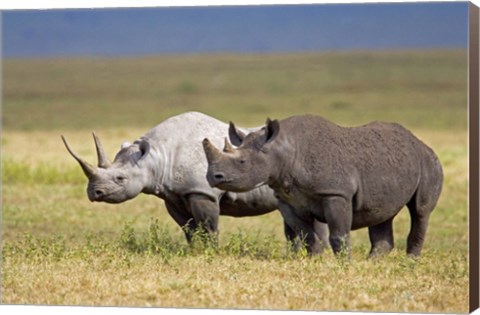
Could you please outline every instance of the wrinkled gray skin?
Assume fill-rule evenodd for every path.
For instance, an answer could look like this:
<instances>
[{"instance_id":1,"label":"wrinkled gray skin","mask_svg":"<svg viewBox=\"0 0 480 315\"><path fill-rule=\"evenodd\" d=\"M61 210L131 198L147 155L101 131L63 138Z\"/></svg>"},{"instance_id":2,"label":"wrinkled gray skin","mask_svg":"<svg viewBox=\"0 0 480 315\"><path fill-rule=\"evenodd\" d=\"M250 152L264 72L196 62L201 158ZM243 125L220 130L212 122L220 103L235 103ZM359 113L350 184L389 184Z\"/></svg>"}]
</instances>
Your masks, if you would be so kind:
<instances>
[{"instance_id":1,"label":"wrinkled gray skin","mask_svg":"<svg viewBox=\"0 0 480 315\"><path fill-rule=\"evenodd\" d=\"M196 112L188 112L183 114L169 118L152 129L132 144L124 143L111 164L103 150L98 137L94 134L98 157L98 167L94 167L79 157L71 150L63 137L64 143L68 150L79 163L88 179L87 195L90 200L99 202L118 203L134 198L141 193L152 194L164 199L167 210L176 222L184 229L187 240L191 241L191 233L200 226L212 234L217 231L219 214L238 217L261 215L272 211L278 208L277 201L269 187L265 186L244 193L226 192L209 186L205 177L207 163L200 141L205 137L210 137L215 145L222 144L228 132L228 125L209 116ZM325 226L319 226L318 231L326 240L328 231Z\"/></svg>"},{"instance_id":2,"label":"wrinkled gray skin","mask_svg":"<svg viewBox=\"0 0 480 315\"><path fill-rule=\"evenodd\" d=\"M406 204L411 216L411 229L407 239L407 254L414 256L420 255L426 232L430 214L434 209L440 194L443 178L441 165L433 151L402 126L393 123L373 122L359 127L347 128L339 126L319 116L304 115L291 117L279 122L268 120L264 128L246 136L231 123L229 133L231 142L239 148L222 153L207 138L202 141L209 164L207 179L212 186L231 191L245 191L266 184L273 188L279 200L279 208L287 225L304 236L310 253L321 253L323 249L313 230L313 219L327 223L330 231L329 242L335 254L345 249L350 256L349 231L368 227L371 244L370 256L388 253L394 246L392 220Z\"/></svg>"}]
</instances>

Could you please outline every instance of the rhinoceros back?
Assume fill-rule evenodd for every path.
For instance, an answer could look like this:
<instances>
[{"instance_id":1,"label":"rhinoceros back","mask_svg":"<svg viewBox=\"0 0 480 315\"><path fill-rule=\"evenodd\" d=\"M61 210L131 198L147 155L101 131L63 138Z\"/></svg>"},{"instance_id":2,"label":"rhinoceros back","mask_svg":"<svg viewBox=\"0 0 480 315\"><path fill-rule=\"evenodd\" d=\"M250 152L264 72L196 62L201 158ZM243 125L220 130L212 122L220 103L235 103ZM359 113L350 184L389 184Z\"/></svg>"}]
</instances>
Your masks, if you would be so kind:
<instances>
[{"instance_id":1,"label":"rhinoceros back","mask_svg":"<svg viewBox=\"0 0 480 315\"><path fill-rule=\"evenodd\" d=\"M290 138L290 143L296 143L297 151L295 155L299 158L302 172L295 175L303 180L301 185L319 193L328 192L346 196L353 196L354 211L359 213L364 211L365 215L355 217L352 227L356 228L370 225L378 219L371 213L382 210L378 220L385 219L397 212L410 200L422 182L424 196L432 196L430 203L435 203L440 192L442 179L440 163L433 151L405 128L395 123L375 122L358 127L347 128L336 125L323 118L315 116L298 116L281 122L281 136L285 139Z\"/></svg>"},{"instance_id":2,"label":"rhinoceros back","mask_svg":"<svg viewBox=\"0 0 480 315\"><path fill-rule=\"evenodd\" d=\"M167 119L152 129L144 135L162 154L162 161L159 161L159 166L166 170L166 173L163 180L168 189L176 194L202 193L216 199L221 192L215 188L211 188L206 180L206 173L208 165L202 146L202 139L209 138L217 147L223 147L224 138L228 135L228 125L225 123L207 115L197 112L187 112Z\"/></svg>"}]
</instances>

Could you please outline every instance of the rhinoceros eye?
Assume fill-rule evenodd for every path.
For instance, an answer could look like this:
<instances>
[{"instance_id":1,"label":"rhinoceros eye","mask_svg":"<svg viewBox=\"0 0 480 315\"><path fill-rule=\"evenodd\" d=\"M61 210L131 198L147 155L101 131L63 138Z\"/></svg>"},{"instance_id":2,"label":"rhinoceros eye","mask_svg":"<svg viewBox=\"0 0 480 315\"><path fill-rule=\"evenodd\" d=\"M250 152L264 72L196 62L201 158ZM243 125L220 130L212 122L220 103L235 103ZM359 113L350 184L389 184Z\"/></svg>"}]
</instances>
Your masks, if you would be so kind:
<instances>
[{"instance_id":1,"label":"rhinoceros eye","mask_svg":"<svg viewBox=\"0 0 480 315\"><path fill-rule=\"evenodd\" d=\"M119 182L122 182L126 180L126 177L124 176L119 175L121 176L116 176L115 180Z\"/></svg>"},{"instance_id":2,"label":"rhinoceros eye","mask_svg":"<svg viewBox=\"0 0 480 315\"><path fill-rule=\"evenodd\" d=\"M246 160L242 159L238 162L241 164L245 164L246 162Z\"/></svg>"}]
</instances>

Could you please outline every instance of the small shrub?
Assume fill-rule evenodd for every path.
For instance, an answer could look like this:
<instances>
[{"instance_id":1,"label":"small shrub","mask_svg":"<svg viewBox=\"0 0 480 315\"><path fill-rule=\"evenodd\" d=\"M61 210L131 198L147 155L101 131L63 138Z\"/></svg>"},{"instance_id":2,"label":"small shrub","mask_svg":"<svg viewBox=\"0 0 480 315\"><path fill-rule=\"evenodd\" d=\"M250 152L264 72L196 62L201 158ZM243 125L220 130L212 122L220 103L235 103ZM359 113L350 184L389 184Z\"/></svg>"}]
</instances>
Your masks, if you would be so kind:
<instances>
[{"instance_id":1,"label":"small shrub","mask_svg":"<svg viewBox=\"0 0 480 315\"><path fill-rule=\"evenodd\" d=\"M255 234L250 234L240 231L238 233L230 235L226 244L222 247L222 251L227 255L232 255L238 257L249 257L257 259L276 259L281 258L284 254L282 253L281 246L276 238L272 235L264 236L259 233Z\"/></svg>"},{"instance_id":2,"label":"small shrub","mask_svg":"<svg viewBox=\"0 0 480 315\"><path fill-rule=\"evenodd\" d=\"M125 249L131 252L139 252L139 245L137 241L136 234L131 221L125 223L121 233L120 240L120 246Z\"/></svg>"},{"instance_id":3,"label":"small shrub","mask_svg":"<svg viewBox=\"0 0 480 315\"><path fill-rule=\"evenodd\" d=\"M200 255L204 254L209 255L213 255L214 253L218 253L218 235L214 234L208 233L206 229L199 225L194 231L185 231L191 234L191 240L189 246L189 252L194 255Z\"/></svg>"},{"instance_id":4,"label":"small shrub","mask_svg":"<svg viewBox=\"0 0 480 315\"><path fill-rule=\"evenodd\" d=\"M181 245L173 239L168 230L160 226L157 219L151 219L147 232L137 234L130 221L125 223L119 239L119 247L131 254L161 255L160 256L166 264L175 256L183 256L186 254L185 245Z\"/></svg>"},{"instance_id":5,"label":"small shrub","mask_svg":"<svg viewBox=\"0 0 480 315\"><path fill-rule=\"evenodd\" d=\"M233 234L229 237L227 242L223 249L225 253L229 255L233 255L237 257L241 257L246 256L251 252L251 243L246 234L240 231L239 233Z\"/></svg>"},{"instance_id":6,"label":"small shrub","mask_svg":"<svg viewBox=\"0 0 480 315\"><path fill-rule=\"evenodd\" d=\"M160 255L164 262L168 263L172 257L177 256L183 256L185 253L183 246L174 241L171 235L165 228L161 228L158 223L158 219L152 219L149 228L148 236L146 239L147 243L145 247L150 255Z\"/></svg>"},{"instance_id":7,"label":"small shrub","mask_svg":"<svg viewBox=\"0 0 480 315\"><path fill-rule=\"evenodd\" d=\"M38 238L29 233L25 233L22 240L19 243L15 244L6 243L2 250L3 257L6 257L19 254L26 258L33 259L53 258L54 260L58 260L69 257L73 253L71 249L67 248L65 240L62 236L55 235L47 239Z\"/></svg>"}]
</instances>

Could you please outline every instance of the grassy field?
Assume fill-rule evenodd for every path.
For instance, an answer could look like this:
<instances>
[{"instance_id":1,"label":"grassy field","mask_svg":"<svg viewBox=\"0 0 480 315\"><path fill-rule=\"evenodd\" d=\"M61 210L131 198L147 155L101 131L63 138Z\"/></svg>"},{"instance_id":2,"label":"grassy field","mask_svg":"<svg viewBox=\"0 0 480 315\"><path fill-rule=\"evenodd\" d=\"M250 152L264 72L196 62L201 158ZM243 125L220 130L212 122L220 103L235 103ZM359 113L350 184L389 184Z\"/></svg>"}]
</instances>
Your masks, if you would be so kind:
<instances>
[{"instance_id":1,"label":"grassy field","mask_svg":"<svg viewBox=\"0 0 480 315\"><path fill-rule=\"evenodd\" d=\"M256 55L175 56L114 59L5 60L3 65L2 198L2 303L16 304L95 305L278 309L435 312L464 312L468 311L467 120L467 68L466 51L445 51ZM276 212L263 216L237 219L226 217L220 218L220 245L216 247L197 242L188 247L180 229L168 215L160 198L143 195L120 205L90 203L85 194L86 180L77 164L66 151L58 135L64 134L79 154L89 161L95 161L94 145L89 132L93 129L99 134L109 155L113 156L122 142L134 140L163 119L188 110L201 111L226 121L231 120L243 126L261 125L266 117L281 118L300 113L313 113L322 115L342 125L358 125L373 120L396 121L406 126L438 153L444 168L445 182L439 204L432 215L422 257L416 261L405 256L405 241L410 225L408 211L402 211L395 220L396 249L383 260L367 260L369 245L367 229L352 232L352 257L350 261L339 260L329 251L320 257L307 257L304 252L294 253L288 250L283 235L280 214Z\"/></svg>"}]
</instances>

